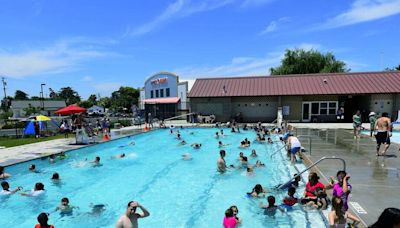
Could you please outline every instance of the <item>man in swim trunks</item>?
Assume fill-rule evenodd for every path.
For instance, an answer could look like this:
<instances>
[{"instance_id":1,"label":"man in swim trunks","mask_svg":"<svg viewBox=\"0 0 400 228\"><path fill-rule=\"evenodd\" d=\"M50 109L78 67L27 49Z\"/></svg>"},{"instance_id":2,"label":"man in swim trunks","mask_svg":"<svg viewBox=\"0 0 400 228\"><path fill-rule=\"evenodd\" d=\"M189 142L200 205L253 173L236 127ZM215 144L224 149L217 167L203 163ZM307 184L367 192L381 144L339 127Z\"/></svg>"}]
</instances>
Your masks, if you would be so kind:
<instances>
[{"instance_id":1,"label":"man in swim trunks","mask_svg":"<svg viewBox=\"0 0 400 228\"><path fill-rule=\"evenodd\" d=\"M378 118L375 124L374 130L376 130L375 135L377 144L377 148L376 155L379 156L384 156L386 153L390 145L390 140L392 128L391 121L389 117L388 118L388 113L384 112L380 118ZM381 144L385 144L384 149L382 153L379 152Z\"/></svg>"},{"instance_id":2,"label":"man in swim trunks","mask_svg":"<svg viewBox=\"0 0 400 228\"><path fill-rule=\"evenodd\" d=\"M137 202L131 200L128 204L127 209L124 215L123 215L119 218L115 227L118 228L137 228L138 224L137 220L140 218L144 218L149 216L150 214L144 207ZM142 212L137 214L136 210L139 206Z\"/></svg>"}]
</instances>

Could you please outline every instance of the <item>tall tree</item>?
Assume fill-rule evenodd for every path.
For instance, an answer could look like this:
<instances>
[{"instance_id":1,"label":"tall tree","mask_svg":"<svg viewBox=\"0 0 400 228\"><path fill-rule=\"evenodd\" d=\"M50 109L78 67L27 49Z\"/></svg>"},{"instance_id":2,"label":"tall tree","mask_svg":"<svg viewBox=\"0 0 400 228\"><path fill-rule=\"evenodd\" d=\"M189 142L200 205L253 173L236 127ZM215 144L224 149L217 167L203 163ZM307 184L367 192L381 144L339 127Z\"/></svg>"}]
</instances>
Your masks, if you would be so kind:
<instances>
[{"instance_id":1,"label":"tall tree","mask_svg":"<svg viewBox=\"0 0 400 228\"><path fill-rule=\"evenodd\" d=\"M20 90L16 90L15 92L14 99L17 100L27 100L29 99L28 94Z\"/></svg>"},{"instance_id":2,"label":"tall tree","mask_svg":"<svg viewBox=\"0 0 400 228\"><path fill-rule=\"evenodd\" d=\"M81 99L78 93L75 91L70 87L65 87L61 88L58 94L58 98L59 97L65 100L67 105L78 103Z\"/></svg>"},{"instance_id":3,"label":"tall tree","mask_svg":"<svg viewBox=\"0 0 400 228\"><path fill-rule=\"evenodd\" d=\"M89 103L90 101L91 106L92 106L97 104L97 96L95 94L91 94L88 99Z\"/></svg>"},{"instance_id":4,"label":"tall tree","mask_svg":"<svg viewBox=\"0 0 400 228\"><path fill-rule=\"evenodd\" d=\"M107 97L104 97L100 98L100 99L98 103L99 105L104 107L105 108L110 108L112 103L111 98Z\"/></svg>"},{"instance_id":5,"label":"tall tree","mask_svg":"<svg viewBox=\"0 0 400 228\"><path fill-rule=\"evenodd\" d=\"M351 69L346 68L346 64L342 61L336 60L335 56L330 52L325 54L318 52L320 51L312 50L307 51L302 49L297 49L293 50L286 50L285 56L281 61L281 65L274 68L270 68L271 75L277 75L298 74L321 73L328 73L347 72Z\"/></svg>"},{"instance_id":6,"label":"tall tree","mask_svg":"<svg viewBox=\"0 0 400 228\"><path fill-rule=\"evenodd\" d=\"M49 93L50 91L49 96L51 99L55 99L58 98L58 94L51 88L49 88Z\"/></svg>"},{"instance_id":7,"label":"tall tree","mask_svg":"<svg viewBox=\"0 0 400 228\"><path fill-rule=\"evenodd\" d=\"M125 108L129 111L131 111L131 106L138 103L139 91L140 90L130 87L120 87L119 90L113 92L111 98L112 104L112 108L117 110Z\"/></svg>"}]
</instances>

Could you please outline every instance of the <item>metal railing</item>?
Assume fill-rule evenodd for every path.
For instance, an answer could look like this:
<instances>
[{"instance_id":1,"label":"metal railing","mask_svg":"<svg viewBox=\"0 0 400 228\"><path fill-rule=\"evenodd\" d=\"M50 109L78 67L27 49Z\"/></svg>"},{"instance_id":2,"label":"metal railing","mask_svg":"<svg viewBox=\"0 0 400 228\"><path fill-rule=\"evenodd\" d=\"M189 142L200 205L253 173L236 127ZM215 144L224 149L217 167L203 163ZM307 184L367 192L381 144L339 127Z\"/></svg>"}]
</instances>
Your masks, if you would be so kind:
<instances>
[{"instance_id":1,"label":"metal railing","mask_svg":"<svg viewBox=\"0 0 400 228\"><path fill-rule=\"evenodd\" d=\"M287 185L291 183L292 179L293 180L305 172L309 170L315 166L319 163L325 160L338 160L342 161L343 167L342 171L343 169L345 172L346 168L346 163L344 159L337 157L334 156L330 157L323 157L299 173L297 174L284 184L281 185L277 188L279 189L283 188L282 187Z\"/></svg>"},{"instance_id":2,"label":"metal railing","mask_svg":"<svg viewBox=\"0 0 400 228\"><path fill-rule=\"evenodd\" d=\"M306 137L308 139L309 147L309 152L311 156L312 148L312 137L314 136L310 135L300 135L296 136L298 138L302 137Z\"/></svg>"}]
</instances>

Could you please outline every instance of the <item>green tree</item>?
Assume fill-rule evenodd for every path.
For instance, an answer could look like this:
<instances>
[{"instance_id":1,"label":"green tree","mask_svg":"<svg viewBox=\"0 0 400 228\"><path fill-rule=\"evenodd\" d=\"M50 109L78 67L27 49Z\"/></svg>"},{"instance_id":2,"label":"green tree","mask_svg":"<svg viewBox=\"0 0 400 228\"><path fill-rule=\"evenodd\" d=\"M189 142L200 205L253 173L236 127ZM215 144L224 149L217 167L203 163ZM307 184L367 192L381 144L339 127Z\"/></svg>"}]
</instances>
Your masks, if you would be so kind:
<instances>
[{"instance_id":1,"label":"green tree","mask_svg":"<svg viewBox=\"0 0 400 228\"><path fill-rule=\"evenodd\" d=\"M88 100L91 104L92 105L90 106L97 105L97 96L95 94L91 94L88 99Z\"/></svg>"},{"instance_id":2,"label":"green tree","mask_svg":"<svg viewBox=\"0 0 400 228\"><path fill-rule=\"evenodd\" d=\"M274 68L270 68L271 75L301 74L320 73L330 73L347 72L351 69L346 68L346 64L342 61L336 60L335 56L330 52L325 54L318 52L320 51L312 50L307 51L302 49L296 49L294 50L286 50L285 56L281 61L281 65Z\"/></svg>"},{"instance_id":3,"label":"green tree","mask_svg":"<svg viewBox=\"0 0 400 228\"><path fill-rule=\"evenodd\" d=\"M80 98L79 94L70 87L64 87L62 88L61 88L58 94L58 97L65 100L66 104L69 105L74 104L80 102L81 98Z\"/></svg>"},{"instance_id":4,"label":"green tree","mask_svg":"<svg viewBox=\"0 0 400 228\"><path fill-rule=\"evenodd\" d=\"M17 100L27 100L29 99L28 94L20 90L16 90L15 92L14 99Z\"/></svg>"},{"instance_id":5,"label":"green tree","mask_svg":"<svg viewBox=\"0 0 400 228\"><path fill-rule=\"evenodd\" d=\"M85 108L89 108L93 105L92 104L89 100L84 100L86 101L82 101L78 102L78 106Z\"/></svg>"},{"instance_id":6,"label":"green tree","mask_svg":"<svg viewBox=\"0 0 400 228\"><path fill-rule=\"evenodd\" d=\"M129 111L131 111L131 108L132 104L137 104L138 102L139 94L139 90L131 87L120 87L119 90L113 92L111 98L112 103L111 107L116 110L119 110L125 108Z\"/></svg>"},{"instance_id":7,"label":"green tree","mask_svg":"<svg viewBox=\"0 0 400 228\"><path fill-rule=\"evenodd\" d=\"M1 101L1 108L5 111L9 110L9 109L11 105L11 101L15 99L14 98L10 96L7 96L5 100L4 97Z\"/></svg>"},{"instance_id":8,"label":"green tree","mask_svg":"<svg viewBox=\"0 0 400 228\"><path fill-rule=\"evenodd\" d=\"M39 113L41 109L41 107L35 107L30 104L28 104L28 107L23 109L25 111L25 115L28 116L35 114L39 114Z\"/></svg>"},{"instance_id":9,"label":"green tree","mask_svg":"<svg viewBox=\"0 0 400 228\"><path fill-rule=\"evenodd\" d=\"M58 98L58 94L51 88L49 88L49 93L50 91L49 96L51 99L57 99Z\"/></svg>"},{"instance_id":10,"label":"green tree","mask_svg":"<svg viewBox=\"0 0 400 228\"><path fill-rule=\"evenodd\" d=\"M110 108L112 103L112 102L111 98L107 97L104 97L100 98L100 99L98 103L98 105L103 106L105 108Z\"/></svg>"}]
</instances>

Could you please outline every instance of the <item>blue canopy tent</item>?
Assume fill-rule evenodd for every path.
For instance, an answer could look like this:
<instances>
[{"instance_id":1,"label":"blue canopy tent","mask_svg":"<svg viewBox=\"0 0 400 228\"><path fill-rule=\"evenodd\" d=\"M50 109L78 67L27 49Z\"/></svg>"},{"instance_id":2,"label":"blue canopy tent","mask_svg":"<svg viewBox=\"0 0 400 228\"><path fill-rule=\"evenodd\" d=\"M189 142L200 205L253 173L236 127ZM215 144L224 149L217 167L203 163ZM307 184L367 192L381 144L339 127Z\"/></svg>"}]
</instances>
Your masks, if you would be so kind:
<instances>
[{"instance_id":1,"label":"blue canopy tent","mask_svg":"<svg viewBox=\"0 0 400 228\"><path fill-rule=\"evenodd\" d=\"M29 123L28 121L24 131L24 134L35 134L34 123L34 121L29 121ZM40 130L43 130L44 128L44 123L43 121L39 121Z\"/></svg>"}]
</instances>

